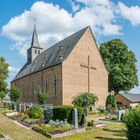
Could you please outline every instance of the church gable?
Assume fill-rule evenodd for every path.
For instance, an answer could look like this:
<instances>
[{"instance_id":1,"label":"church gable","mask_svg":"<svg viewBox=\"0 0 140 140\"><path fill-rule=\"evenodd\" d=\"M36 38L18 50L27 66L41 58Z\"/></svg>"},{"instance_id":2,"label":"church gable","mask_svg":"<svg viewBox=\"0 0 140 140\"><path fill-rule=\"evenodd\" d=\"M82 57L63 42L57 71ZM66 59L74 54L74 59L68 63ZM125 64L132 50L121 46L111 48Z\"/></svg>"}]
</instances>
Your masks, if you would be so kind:
<instances>
[{"instance_id":1,"label":"church gable","mask_svg":"<svg viewBox=\"0 0 140 140\"><path fill-rule=\"evenodd\" d=\"M67 58L63 64L63 84L65 85L63 89L64 94L63 97L64 102L70 104L72 100L70 100L80 92L89 92L96 93L99 99L99 104L105 105L105 100L108 93L108 74L104 65L102 58L98 49L96 45L96 43L91 30L90 27L88 27L83 35L78 42L75 47L72 51L68 58ZM67 95L69 95L69 98L67 98Z\"/></svg>"}]
</instances>

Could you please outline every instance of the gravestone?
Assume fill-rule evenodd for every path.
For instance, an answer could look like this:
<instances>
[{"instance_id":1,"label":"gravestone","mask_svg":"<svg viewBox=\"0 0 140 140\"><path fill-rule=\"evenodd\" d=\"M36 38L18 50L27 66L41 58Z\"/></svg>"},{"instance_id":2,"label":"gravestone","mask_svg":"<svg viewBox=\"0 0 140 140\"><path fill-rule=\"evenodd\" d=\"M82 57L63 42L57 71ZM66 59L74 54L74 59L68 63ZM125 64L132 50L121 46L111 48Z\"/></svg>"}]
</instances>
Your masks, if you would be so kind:
<instances>
[{"instance_id":1,"label":"gravestone","mask_svg":"<svg viewBox=\"0 0 140 140\"><path fill-rule=\"evenodd\" d=\"M15 106L13 101L11 104L11 110L15 110Z\"/></svg>"},{"instance_id":2,"label":"gravestone","mask_svg":"<svg viewBox=\"0 0 140 140\"><path fill-rule=\"evenodd\" d=\"M86 116L84 112L82 115L82 116L80 124L81 126L85 126L86 124Z\"/></svg>"},{"instance_id":3,"label":"gravestone","mask_svg":"<svg viewBox=\"0 0 140 140\"><path fill-rule=\"evenodd\" d=\"M17 104L16 107L16 111L19 112L19 104Z\"/></svg>"},{"instance_id":4,"label":"gravestone","mask_svg":"<svg viewBox=\"0 0 140 140\"><path fill-rule=\"evenodd\" d=\"M19 106L19 112L22 112L22 108L21 110L22 105L20 103Z\"/></svg>"},{"instance_id":5,"label":"gravestone","mask_svg":"<svg viewBox=\"0 0 140 140\"><path fill-rule=\"evenodd\" d=\"M86 108L84 108L83 111L86 116L88 115L88 109Z\"/></svg>"},{"instance_id":6,"label":"gravestone","mask_svg":"<svg viewBox=\"0 0 140 140\"><path fill-rule=\"evenodd\" d=\"M125 110L118 110L117 113L117 119L118 121L122 121L122 117L125 113Z\"/></svg>"},{"instance_id":7,"label":"gravestone","mask_svg":"<svg viewBox=\"0 0 140 140\"><path fill-rule=\"evenodd\" d=\"M44 116L43 117L46 123L47 123L52 119L53 115L53 105L51 104L47 104L46 106L45 104L44 111Z\"/></svg>"},{"instance_id":8,"label":"gravestone","mask_svg":"<svg viewBox=\"0 0 140 140\"><path fill-rule=\"evenodd\" d=\"M90 106L89 109L90 112L94 112L94 107L92 106Z\"/></svg>"},{"instance_id":9,"label":"gravestone","mask_svg":"<svg viewBox=\"0 0 140 140\"><path fill-rule=\"evenodd\" d=\"M78 127L78 113L76 108L74 108L72 112L72 121L75 129L79 128Z\"/></svg>"}]
</instances>

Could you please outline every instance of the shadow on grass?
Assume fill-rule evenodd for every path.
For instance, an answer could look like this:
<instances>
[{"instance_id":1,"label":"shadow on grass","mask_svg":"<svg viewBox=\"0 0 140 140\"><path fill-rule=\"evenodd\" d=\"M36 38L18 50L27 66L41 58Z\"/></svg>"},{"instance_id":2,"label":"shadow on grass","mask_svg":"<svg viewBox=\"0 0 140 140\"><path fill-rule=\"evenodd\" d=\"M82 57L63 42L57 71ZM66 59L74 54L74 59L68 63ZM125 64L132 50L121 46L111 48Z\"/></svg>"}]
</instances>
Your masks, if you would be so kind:
<instances>
[{"instance_id":1,"label":"shadow on grass","mask_svg":"<svg viewBox=\"0 0 140 140\"><path fill-rule=\"evenodd\" d=\"M105 131L112 132L114 136L122 137L126 137L126 130L125 129L121 130L112 130L105 128L102 129ZM100 137L100 139L105 139L103 140L109 139L107 140L112 140L112 138L108 138ZM127 138L120 138L122 139L118 138L121 140L127 140ZM118 139L117 137L116 140ZM114 137L113 139L115 139Z\"/></svg>"},{"instance_id":2,"label":"shadow on grass","mask_svg":"<svg viewBox=\"0 0 140 140\"><path fill-rule=\"evenodd\" d=\"M120 139L116 138L112 138L102 137L94 137L101 140L128 140L124 138L118 138Z\"/></svg>"},{"instance_id":3,"label":"shadow on grass","mask_svg":"<svg viewBox=\"0 0 140 140\"><path fill-rule=\"evenodd\" d=\"M105 128L102 129L105 131L107 131L117 133L122 133L122 130L112 130Z\"/></svg>"}]
</instances>

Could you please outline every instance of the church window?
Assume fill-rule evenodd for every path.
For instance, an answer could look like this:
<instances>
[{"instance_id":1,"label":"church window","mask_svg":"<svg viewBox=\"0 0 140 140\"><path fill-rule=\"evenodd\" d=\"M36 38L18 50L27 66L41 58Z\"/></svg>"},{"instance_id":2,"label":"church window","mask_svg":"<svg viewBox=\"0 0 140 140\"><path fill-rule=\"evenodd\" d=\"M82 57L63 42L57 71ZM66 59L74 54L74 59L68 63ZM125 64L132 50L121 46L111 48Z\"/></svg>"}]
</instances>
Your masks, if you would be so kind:
<instances>
[{"instance_id":1,"label":"church window","mask_svg":"<svg viewBox=\"0 0 140 140\"><path fill-rule=\"evenodd\" d=\"M40 89L41 91L41 83L39 79L38 82L38 93L39 91Z\"/></svg>"},{"instance_id":2,"label":"church window","mask_svg":"<svg viewBox=\"0 0 140 140\"><path fill-rule=\"evenodd\" d=\"M38 54L40 54L40 50L38 50Z\"/></svg>"},{"instance_id":3,"label":"church window","mask_svg":"<svg viewBox=\"0 0 140 140\"><path fill-rule=\"evenodd\" d=\"M54 96L57 96L57 76L54 76Z\"/></svg>"},{"instance_id":4,"label":"church window","mask_svg":"<svg viewBox=\"0 0 140 140\"><path fill-rule=\"evenodd\" d=\"M34 93L34 85L33 80L31 84L32 88L31 86L32 92L33 95Z\"/></svg>"},{"instance_id":5,"label":"church window","mask_svg":"<svg viewBox=\"0 0 140 140\"><path fill-rule=\"evenodd\" d=\"M37 50L35 48L35 54L37 54Z\"/></svg>"},{"instance_id":6,"label":"church window","mask_svg":"<svg viewBox=\"0 0 140 140\"><path fill-rule=\"evenodd\" d=\"M46 80L46 94L48 91L48 80Z\"/></svg>"}]
</instances>

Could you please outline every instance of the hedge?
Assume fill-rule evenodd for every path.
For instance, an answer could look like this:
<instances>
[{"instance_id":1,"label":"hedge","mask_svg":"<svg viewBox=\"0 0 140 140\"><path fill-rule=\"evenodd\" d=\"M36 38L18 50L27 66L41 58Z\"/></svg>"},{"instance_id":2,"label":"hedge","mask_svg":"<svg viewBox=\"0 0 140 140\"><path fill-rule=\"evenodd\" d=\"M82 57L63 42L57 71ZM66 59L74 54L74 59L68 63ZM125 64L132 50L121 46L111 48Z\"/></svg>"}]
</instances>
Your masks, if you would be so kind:
<instances>
[{"instance_id":1,"label":"hedge","mask_svg":"<svg viewBox=\"0 0 140 140\"><path fill-rule=\"evenodd\" d=\"M57 106L53 108L53 120L58 120L56 119L62 120L67 119L69 123L72 123L72 112L74 108L77 108L78 114L78 123L80 124L82 118L83 110L81 107L65 106Z\"/></svg>"},{"instance_id":2,"label":"hedge","mask_svg":"<svg viewBox=\"0 0 140 140\"><path fill-rule=\"evenodd\" d=\"M127 130L127 134L128 140L140 140L140 106L138 107L137 107L131 110L126 111L126 113L123 118L124 123L126 124Z\"/></svg>"}]
</instances>

